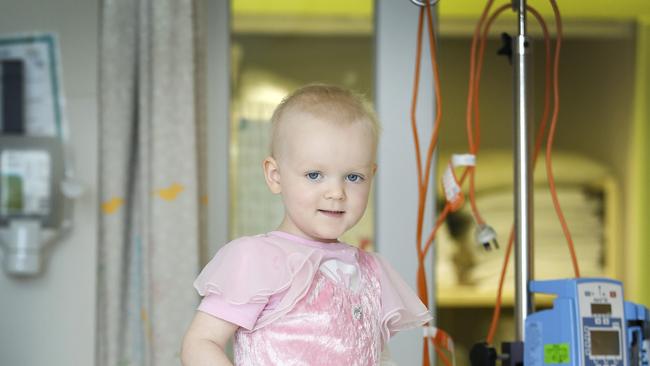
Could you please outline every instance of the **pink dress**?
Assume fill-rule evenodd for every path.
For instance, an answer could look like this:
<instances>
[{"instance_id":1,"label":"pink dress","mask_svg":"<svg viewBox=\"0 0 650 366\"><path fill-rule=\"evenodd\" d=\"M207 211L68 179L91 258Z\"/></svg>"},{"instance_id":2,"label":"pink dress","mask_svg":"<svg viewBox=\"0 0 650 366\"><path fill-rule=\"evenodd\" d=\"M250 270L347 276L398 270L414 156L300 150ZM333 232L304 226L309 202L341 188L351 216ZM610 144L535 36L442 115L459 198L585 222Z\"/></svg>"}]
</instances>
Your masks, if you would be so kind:
<instances>
[{"instance_id":1,"label":"pink dress","mask_svg":"<svg viewBox=\"0 0 650 366\"><path fill-rule=\"evenodd\" d=\"M343 243L324 243L312 241L279 231L237 239L224 246L203 270L194 285L203 297L199 310L241 326L234 336L235 365L241 366L292 365L378 365L383 346L395 332L422 325L431 319L429 312L401 277L377 254L365 252Z\"/></svg>"}]
</instances>

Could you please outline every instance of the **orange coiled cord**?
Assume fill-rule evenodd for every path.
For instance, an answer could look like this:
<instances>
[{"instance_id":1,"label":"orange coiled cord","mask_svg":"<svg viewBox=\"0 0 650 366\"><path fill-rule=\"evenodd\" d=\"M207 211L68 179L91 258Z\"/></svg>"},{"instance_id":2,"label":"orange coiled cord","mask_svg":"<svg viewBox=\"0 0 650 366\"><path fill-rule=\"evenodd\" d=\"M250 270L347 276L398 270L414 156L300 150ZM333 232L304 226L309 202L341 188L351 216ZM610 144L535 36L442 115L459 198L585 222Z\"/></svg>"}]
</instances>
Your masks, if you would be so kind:
<instances>
[{"instance_id":1,"label":"orange coiled cord","mask_svg":"<svg viewBox=\"0 0 650 366\"><path fill-rule=\"evenodd\" d=\"M418 28L416 52L416 59L411 109L411 124L415 148L418 180L418 206L416 240L418 259L417 281L418 295L427 308L429 307L427 286L424 265L424 259L426 255L426 251L422 249L422 236L425 204L431 171L431 163L436 145L441 117L441 99L439 75L436 53L436 45L430 4L427 0L426 6L420 8L418 23ZM436 117L427 152L425 166L423 170L420 152L420 145L416 119L417 101L419 90L420 62L422 50L422 43L423 21L426 12L429 41L430 56L432 64L436 102ZM423 366L430 366L430 357L427 339L423 338ZM445 365L450 366L449 360L445 356L433 340L431 340L435 350Z\"/></svg>"}]
</instances>

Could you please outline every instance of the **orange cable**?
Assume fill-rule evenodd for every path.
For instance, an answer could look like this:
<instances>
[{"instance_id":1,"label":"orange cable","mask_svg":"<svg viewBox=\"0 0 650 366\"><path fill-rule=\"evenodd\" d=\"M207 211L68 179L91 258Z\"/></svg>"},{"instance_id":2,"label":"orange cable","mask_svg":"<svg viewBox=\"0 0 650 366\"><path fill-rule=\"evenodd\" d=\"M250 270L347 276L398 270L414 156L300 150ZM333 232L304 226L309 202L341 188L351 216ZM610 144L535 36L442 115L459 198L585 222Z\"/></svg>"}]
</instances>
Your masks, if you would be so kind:
<instances>
[{"instance_id":1,"label":"orange cable","mask_svg":"<svg viewBox=\"0 0 650 366\"><path fill-rule=\"evenodd\" d=\"M418 261L423 264L423 254L421 248L421 229L423 222L425 201L430 173L430 167L427 167L424 179L419 181L418 229L417 245L418 247ZM438 111L434 125L434 130L429 145L427 157L427 161L429 165L435 148L438 128L440 123L441 111L439 87L439 83L436 83L435 88L436 97L439 104L437 108ZM435 55L435 40L433 36L433 32L432 17L430 11L430 5L426 4L427 16L427 24L429 28L429 39L434 77L438 80L438 70ZM428 297L426 285L426 278L423 274L423 266L422 264L418 270L418 288L419 294L423 303L428 304ZM415 113L417 100L418 89L414 89L414 97L412 101L412 110L411 123L414 135L418 135L417 130ZM420 58L421 50L421 22L418 23L418 41L416 65L416 76L419 77ZM418 139L415 139L416 155L418 157L420 148ZM425 9L421 8L420 20ZM419 166L417 170L421 171L423 167ZM414 83L414 87L418 85L418 83Z\"/></svg>"},{"instance_id":2,"label":"orange cable","mask_svg":"<svg viewBox=\"0 0 650 366\"><path fill-rule=\"evenodd\" d=\"M500 317L500 313L502 300L502 292L504 281L508 266L509 260L511 254L514 241L514 224L511 229L507 247L506 251L506 255L504 259L504 265L502 266L497 294L497 296L490 326L486 340L487 344L491 345L497 328Z\"/></svg>"},{"instance_id":3,"label":"orange cable","mask_svg":"<svg viewBox=\"0 0 650 366\"><path fill-rule=\"evenodd\" d=\"M476 49L480 31L492 5L495 0L489 0L484 8L473 35L470 53L470 64L469 79L468 94L466 110L466 121L468 136L469 153L475 153L474 138L471 124L472 120L473 94L475 82L476 60Z\"/></svg>"},{"instance_id":4,"label":"orange cable","mask_svg":"<svg viewBox=\"0 0 650 366\"><path fill-rule=\"evenodd\" d=\"M472 41L472 46L470 52L470 65L469 78L468 99L466 113L466 117L469 149L471 153L475 153L473 132L471 127L472 105L473 90L475 70L475 60L476 46L481 27L485 20L490 8L495 0L488 0L484 8L478 23L475 29ZM440 226L451 209L449 202L447 202L428 238L422 254L425 255L430 247ZM462 176L459 181L461 187L467 175L471 173L472 167L467 167L463 172ZM480 220L480 215L477 216Z\"/></svg>"},{"instance_id":5,"label":"orange cable","mask_svg":"<svg viewBox=\"0 0 650 366\"><path fill-rule=\"evenodd\" d=\"M542 29L544 34L545 56L545 73L544 96L544 108L537 134L535 142L533 157L533 166L535 166L543 140L550 112L552 84L552 73L551 50L551 43L548 28L542 16L537 10L530 6L526 8L534 15Z\"/></svg>"},{"instance_id":6,"label":"orange cable","mask_svg":"<svg viewBox=\"0 0 650 366\"><path fill-rule=\"evenodd\" d=\"M423 193L421 194L422 206L424 206L427 194L431 170L432 161L438 138L438 133L442 116L442 100L440 86L439 68L437 61L437 46L433 26L433 20L430 3L428 1L426 6L427 18L427 26L429 38L429 47L432 70L434 78L434 90L436 101L436 115L433 129L430 140L429 147L427 152L426 167L422 189ZM438 356L446 366L451 366L448 359L445 356L437 347L434 347ZM424 273L424 264L425 255L423 254L419 260L419 264L423 269L421 272ZM423 353L423 360L426 355L426 362L422 361L425 365L429 365L428 346L427 351ZM428 298L426 282L426 277L423 275L424 293ZM420 231L420 245L421 247L422 234Z\"/></svg>"},{"instance_id":7,"label":"orange cable","mask_svg":"<svg viewBox=\"0 0 650 366\"><path fill-rule=\"evenodd\" d=\"M411 113L411 120L416 148L416 159L418 163L418 182L419 194L418 217L418 288L422 301L428 305L428 297L423 262L437 232L450 210L450 205L446 204L428 238L424 249L421 244L422 225L424 213L424 206L430 173L432 155L437 142L437 135L441 113L441 106L439 88L439 75L435 55L435 42L429 5L426 5L430 48L436 82L437 112L436 119L427 154L426 172L422 180L422 171L419 142L417 131L415 115L419 83L419 72L421 52L422 22L424 9L421 9L418 27L418 38L415 82ZM491 24L499 14L509 6L505 5L495 11L486 25L481 38L481 46L477 67L475 59L477 36L492 3L489 1L482 15L474 35L472 45L470 67L470 86L467 111L468 115L468 141L471 152L476 153L480 142L480 119L478 91L480 90L480 76L484 53L486 34ZM559 53L561 42L561 21L555 1L551 0L557 20L558 36L555 56L553 86L555 104L552 123L547 142L547 171L555 208L568 241L576 274L579 278L579 271L572 240L558 201L550 161L550 154L559 107L558 73ZM549 60L550 50L548 31L543 20L537 11L531 7L527 7L535 16L544 30L547 54L545 86L545 107L536 140L533 161L536 162L548 116L549 102ZM512 229L501 273L496 305L487 339L488 343L492 343L500 312L503 284L514 240ZM471 184L470 195L477 221L482 220L475 205L473 194L474 190L473 184L474 168L467 168L460 181L461 186L469 170ZM428 347L424 347L427 358L422 361L428 366ZM439 356L447 365L448 361L444 359L438 348L435 349ZM471 122L472 108L474 113L473 127ZM476 140L473 134L472 127L476 128Z\"/></svg>"},{"instance_id":8,"label":"orange cable","mask_svg":"<svg viewBox=\"0 0 650 366\"><path fill-rule=\"evenodd\" d=\"M439 69L437 61L435 37L433 31L432 18L429 5L427 6L428 16L428 25L431 55L433 71L435 87L436 107L436 117L427 155L425 179L421 188L423 192L422 197L421 207L424 207L428 189L433 153L437 144L439 127L442 115L442 105L440 89ZM420 250L421 255L421 265L424 266L424 260L430 245L428 242L424 249ZM421 237L422 233L420 230L419 235L419 247L422 248L421 243ZM419 221L423 220L424 211L422 213L422 217ZM444 216L442 218L444 221Z\"/></svg>"},{"instance_id":9,"label":"orange cable","mask_svg":"<svg viewBox=\"0 0 650 366\"><path fill-rule=\"evenodd\" d=\"M480 132L477 130L477 136L475 138L472 126L472 108L474 105L473 100L475 97L475 92L474 88L476 84L476 49L481 29L489 12L494 0L489 0L486 4L474 32L470 52L470 69L466 115L466 125L468 137L468 142L470 154L476 155L478 148L478 140ZM473 198L474 194L474 175L475 167L468 167L470 178L470 202L473 214L477 224L481 225L485 223L480 214Z\"/></svg>"},{"instance_id":10,"label":"orange cable","mask_svg":"<svg viewBox=\"0 0 650 366\"><path fill-rule=\"evenodd\" d=\"M419 138L417 130L416 120L417 98L419 90L420 61L421 55L422 28L424 12L421 7L419 15L418 24L416 52L416 61L414 75L414 83L411 107L411 123L415 148L415 152L417 165L418 181L418 216L416 238L418 261L419 263L422 256L421 249L421 235L423 223L422 216L423 218L424 209L422 193L422 173ZM420 298L428 309L428 296L426 293L426 277L423 271L423 267L419 264L417 272L417 285ZM428 343L424 337L423 342L423 366L429 366L429 354ZM422 288L424 284L424 292Z\"/></svg>"},{"instance_id":11,"label":"orange cable","mask_svg":"<svg viewBox=\"0 0 650 366\"><path fill-rule=\"evenodd\" d=\"M468 99L466 113L466 118L468 138L468 142L470 153L474 153L474 139L471 125L473 89L475 70L475 61L476 46L481 27L494 1L495 0L488 0L484 8L473 35L470 53L470 65L469 76ZM439 215L436 224L430 233L425 245L424 249L420 251L423 256L425 256L431 246L439 228L448 214L451 210L450 202L446 202L444 209ZM462 176L459 180L459 184L462 186L468 174L471 174L472 167L467 167L463 172ZM482 220L477 210L475 216L477 220Z\"/></svg>"},{"instance_id":12,"label":"orange cable","mask_svg":"<svg viewBox=\"0 0 650 366\"><path fill-rule=\"evenodd\" d=\"M545 85L544 110L537 133L536 143L533 154L533 167L535 167L541 146L541 142L546 128L550 106L550 95L551 85L550 81L551 71L551 53L550 38L547 26L544 20L536 10L530 6L527 6L527 10L531 12L537 19L544 33L545 47ZM500 316L500 311L501 307L503 286L508 265L514 242L514 225L513 223L510 233L504 261L500 275L499 284L497 292L497 297L490 326L486 340L487 344L492 344Z\"/></svg>"},{"instance_id":13,"label":"orange cable","mask_svg":"<svg viewBox=\"0 0 650 366\"><path fill-rule=\"evenodd\" d=\"M414 142L418 176L418 202L416 238L416 246L418 258L417 281L418 294L421 300L428 309L428 295L426 292L426 277L423 271L424 267L420 264L422 255L421 250L421 235L423 223L423 217L424 209L422 193L422 173L419 138L416 122L417 99L419 91L420 62L421 56L422 28L424 13L422 7L419 12L416 51L416 60L414 74L414 82L411 106L411 124ZM425 337L423 340L423 365L429 366L429 355L428 344Z\"/></svg>"},{"instance_id":14,"label":"orange cable","mask_svg":"<svg viewBox=\"0 0 650 366\"><path fill-rule=\"evenodd\" d=\"M482 34L480 46L476 80L474 85L476 96L474 100L475 118L475 126L478 130L480 127L479 98L480 80L487 36L489 29L494 21L505 9L510 8L511 4L505 4L496 9L489 19L484 29ZM509 259L509 254L512 247L514 230L511 231L506 252L507 254L501 270L500 281L492 319L486 342L491 345L496 325L500 316L500 311L502 299L502 293L503 281L506 272ZM474 187L473 184L470 186L470 201L474 203ZM473 179L469 181L473 183Z\"/></svg>"},{"instance_id":15,"label":"orange cable","mask_svg":"<svg viewBox=\"0 0 650 366\"><path fill-rule=\"evenodd\" d=\"M440 89L440 84L439 69L437 61L437 46L434 32L430 5L426 5L427 12L429 40L430 42L430 55L432 62L434 81L436 104L436 115L427 155L425 166L426 168L423 185L424 196L426 197L427 193L429 180L431 176L430 171L431 170L433 154L437 143L439 128L442 115L442 103Z\"/></svg>"},{"instance_id":16,"label":"orange cable","mask_svg":"<svg viewBox=\"0 0 650 366\"><path fill-rule=\"evenodd\" d=\"M418 269L417 274L418 294L423 303L428 307L428 295L424 263L425 254L422 250L422 231L427 191L430 175L431 163L437 142L437 138L442 114L439 73L436 54L436 46L430 5L427 1L426 7L421 8L419 16L416 55L415 78L411 108L411 125L413 133L418 173L418 210L417 237ZM425 173L423 178L422 171L422 163L420 153L420 146L416 120L417 98L419 90L419 80L422 36L422 26L424 11L426 10L429 39L429 46L435 84L436 109L437 109L436 117L427 152ZM429 351L427 339L423 338L423 366L429 366ZM451 366L443 354L438 353L441 359L446 365Z\"/></svg>"},{"instance_id":17,"label":"orange cable","mask_svg":"<svg viewBox=\"0 0 650 366\"><path fill-rule=\"evenodd\" d=\"M469 149L471 153L475 153L474 141L471 123L472 110L473 86L475 83L475 68L476 57L475 57L478 38L482 26L494 0L489 0L486 5L480 18L474 33L470 55L470 70L467 108L466 112ZM436 223L427 240L423 250L419 251L424 257L426 255L432 244L438 231L451 209L449 202L446 202L443 210L439 215ZM461 187L469 173L471 176L472 167L467 167L459 180ZM476 209L475 215L477 221L482 220Z\"/></svg>"},{"instance_id":18,"label":"orange cable","mask_svg":"<svg viewBox=\"0 0 650 366\"><path fill-rule=\"evenodd\" d=\"M443 363L447 366L451 366L452 364L446 355L441 350L439 345L435 342L433 338L430 338L432 346L433 346L436 353Z\"/></svg>"},{"instance_id":19,"label":"orange cable","mask_svg":"<svg viewBox=\"0 0 650 366\"><path fill-rule=\"evenodd\" d=\"M486 35L491 24L497 15L509 6L505 5L495 11L484 29L478 66L475 65L476 37L484 21L485 14L493 1L489 1L480 20L472 42L470 69L470 88L468 96L468 142L470 146L470 151L477 152L480 141L480 114L478 110L478 92L480 88L480 75L483 59ZM557 199L553 176L549 166L550 157L549 148L552 144L559 106L559 91L557 79L559 61L559 49L561 33L561 21L555 2L551 0L558 23L558 45L556 49L553 81L555 102L552 129L549 133L547 145L547 172L555 207L567 238L575 271L578 277L579 273L575 252L568 228ZM533 160L535 165L548 118L550 86L550 44L548 31L543 19L535 9L529 6L526 8L533 13L544 30L546 51L545 106L542 118L536 139ZM514 226L511 232L501 273L497 298L487 342L491 345L500 313L503 284L514 240ZM421 248L421 228L418 237L418 247L419 265L423 268L423 261L439 228L450 211L450 206L448 202L439 216L435 226L428 237L425 247ZM419 145L416 141L419 176L420 200L424 202L426 194L422 195L422 191L427 191L430 163L429 153L427 159L427 166L426 185L421 179L421 171L419 153ZM419 287L424 287L424 291L420 291L426 294L426 277L422 269L418 269ZM469 172L471 182L473 178L473 168L466 168L460 180L461 186ZM475 141L470 120L473 106L474 108L474 126L477 130ZM431 152L435 147L436 130L433 134L432 141L429 146ZM478 211L474 205L475 216L479 219ZM418 47L420 47L421 33L419 33ZM419 76L419 60L416 67ZM416 93L414 92L414 103L416 103ZM473 187L470 187L470 196L473 192ZM433 58L435 49L431 47ZM414 104L411 112L414 117ZM433 72L437 77L437 68ZM414 127L414 136L418 135ZM423 301L428 303L428 296ZM415 126L413 117L411 125ZM439 121L437 115L436 128ZM441 112L438 107L438 116ZM432 31L429 27L431 38ZM438 100L438 106L442 105ZM430 23L430 13L428 19ZM435 95L439 95L438 90Z\"/></svg>"},{"instance_id":20,"label":"orange cable","mask_svg":"<svg viewBox=\"0 0 650 366\"><path fill-rule=\"evenodd\" d=\"M481 35L477 63L476 61L473 89L472 94L473 98L472 102L473 106L472 110L474 115L474 129L475 137L473 154L478 154L480 143L480 110L479 106L480 92L480 84L487 34L494 20L505 10L511 8L511 4L504 4L495 10L487 21L484 27ZM477 166L473 166L470 174L469 191L469 199L477 224L481 225L485 223L479 212L476 202L475 195L475 178Z\"/></svg>"},{"instance_id":21,"label":"orange cable","mask_svg":"<svg viewBox=\"0 0 650 366\"><path fill-rule=\"evenodd\" d=\"M419 219L422 214L423 209L421 204L422 184L422 174L420 150L419 137L417 130L416 119L417 100L419 92L419 84L420 66L421 50L423 13L422 8L419 15L416 49L416 61L414 73L414 82L411 106L411 124L414 142L418 182L418 219L416 233L418 256L421 256L420 249L421 251L419 240L421 234L423 222Z\"/></svg>"},{"instance_id":22,"label":"orange cable","mask_svg":"<svg viewBox=\"0 0 650 366\"><path fill-rule=\"evenodd\" d=\"M580 273L573 241L566 221L559 202L555 185L555 181L552 169L552 163L551 156L552 148L559 109L559 60L562 37L562 25L561 16L555 0L549 0L553 9L556 22L556 29L557 33L556 40L556 45L554 57L553 84L554 94L554 108L546 148L546 168L551 195L555 209L563 231L568 243L570 253L575 275L579 279Z\"/></svg>"},{"instance_id":23,"label":"orange cable","mask_svg":"<svg viewBox=\"0 0 650 366\"><path fill-rule=\"evenodd\" d=\"M542 28L544 34L546 55L545 61L545 97L544 110L538 131L533 156L533 166L535 166L537 161L538 155L541 148L541 143L546 126L549 112L550 102L551 78L551 71L550 38L548 29L541 15L533 8L527 5L527 10L531 12L536 18ZM490 327L487 338L487 343L491 345L498 323L502 299L502 293L505 276L514 241L514 224L511 230L503 266L501 271L495 306ZM556 63L555 67L559 66Z\"/></svg>"}]
</instances>

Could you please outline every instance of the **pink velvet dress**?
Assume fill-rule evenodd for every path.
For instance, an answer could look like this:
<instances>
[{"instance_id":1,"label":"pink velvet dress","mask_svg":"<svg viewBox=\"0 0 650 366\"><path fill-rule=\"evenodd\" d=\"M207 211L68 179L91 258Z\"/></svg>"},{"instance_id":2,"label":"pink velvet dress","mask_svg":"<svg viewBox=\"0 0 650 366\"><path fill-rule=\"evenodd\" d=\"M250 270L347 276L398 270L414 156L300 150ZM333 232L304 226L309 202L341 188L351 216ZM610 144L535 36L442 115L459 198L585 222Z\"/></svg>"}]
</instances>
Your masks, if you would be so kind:
<instances>
[{"instance_id":1,"label":"pink velvet dress","mask_svg":"<svg viewBox=\"0 0 650 366\"><path fill-rule=\"evenodd\" d=\"M235 365L240 366L293 365L378 365L383 346L392 335L398 331L422 325L431 319L429 312L401 277L377 254L365 252L343 243L322 243L305 239L283 232L276 231L266 234L238 239L223 247L203 270L194 285L203 297L199 310L241 326L234 336Z\"/></svg>"}]
</instances>

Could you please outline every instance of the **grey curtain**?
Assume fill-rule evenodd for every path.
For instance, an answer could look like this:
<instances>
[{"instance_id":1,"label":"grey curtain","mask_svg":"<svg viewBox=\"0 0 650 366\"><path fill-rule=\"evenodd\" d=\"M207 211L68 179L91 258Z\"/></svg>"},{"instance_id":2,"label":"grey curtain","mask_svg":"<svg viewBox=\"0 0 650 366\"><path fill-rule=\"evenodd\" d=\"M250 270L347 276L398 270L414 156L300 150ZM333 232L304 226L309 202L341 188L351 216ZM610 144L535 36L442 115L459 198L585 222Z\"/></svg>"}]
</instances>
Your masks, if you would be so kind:
<instances>
[{"instance_id":1,"label":"grey curtain","mask_svg":"<svg viewBox=\"0 0 650 366\"><path fill-rule=\"evenodd\" d=\"M192 0L104 0L101 6L100 83L100 187L101 207L97 313L97 365L178 365L181 339L197 305L197 297L191 285L199 269L200 214L199 152L197 132L202 129L197 122L196 73L196 51L195 8Z\"/></svg>"}]
</instances>

